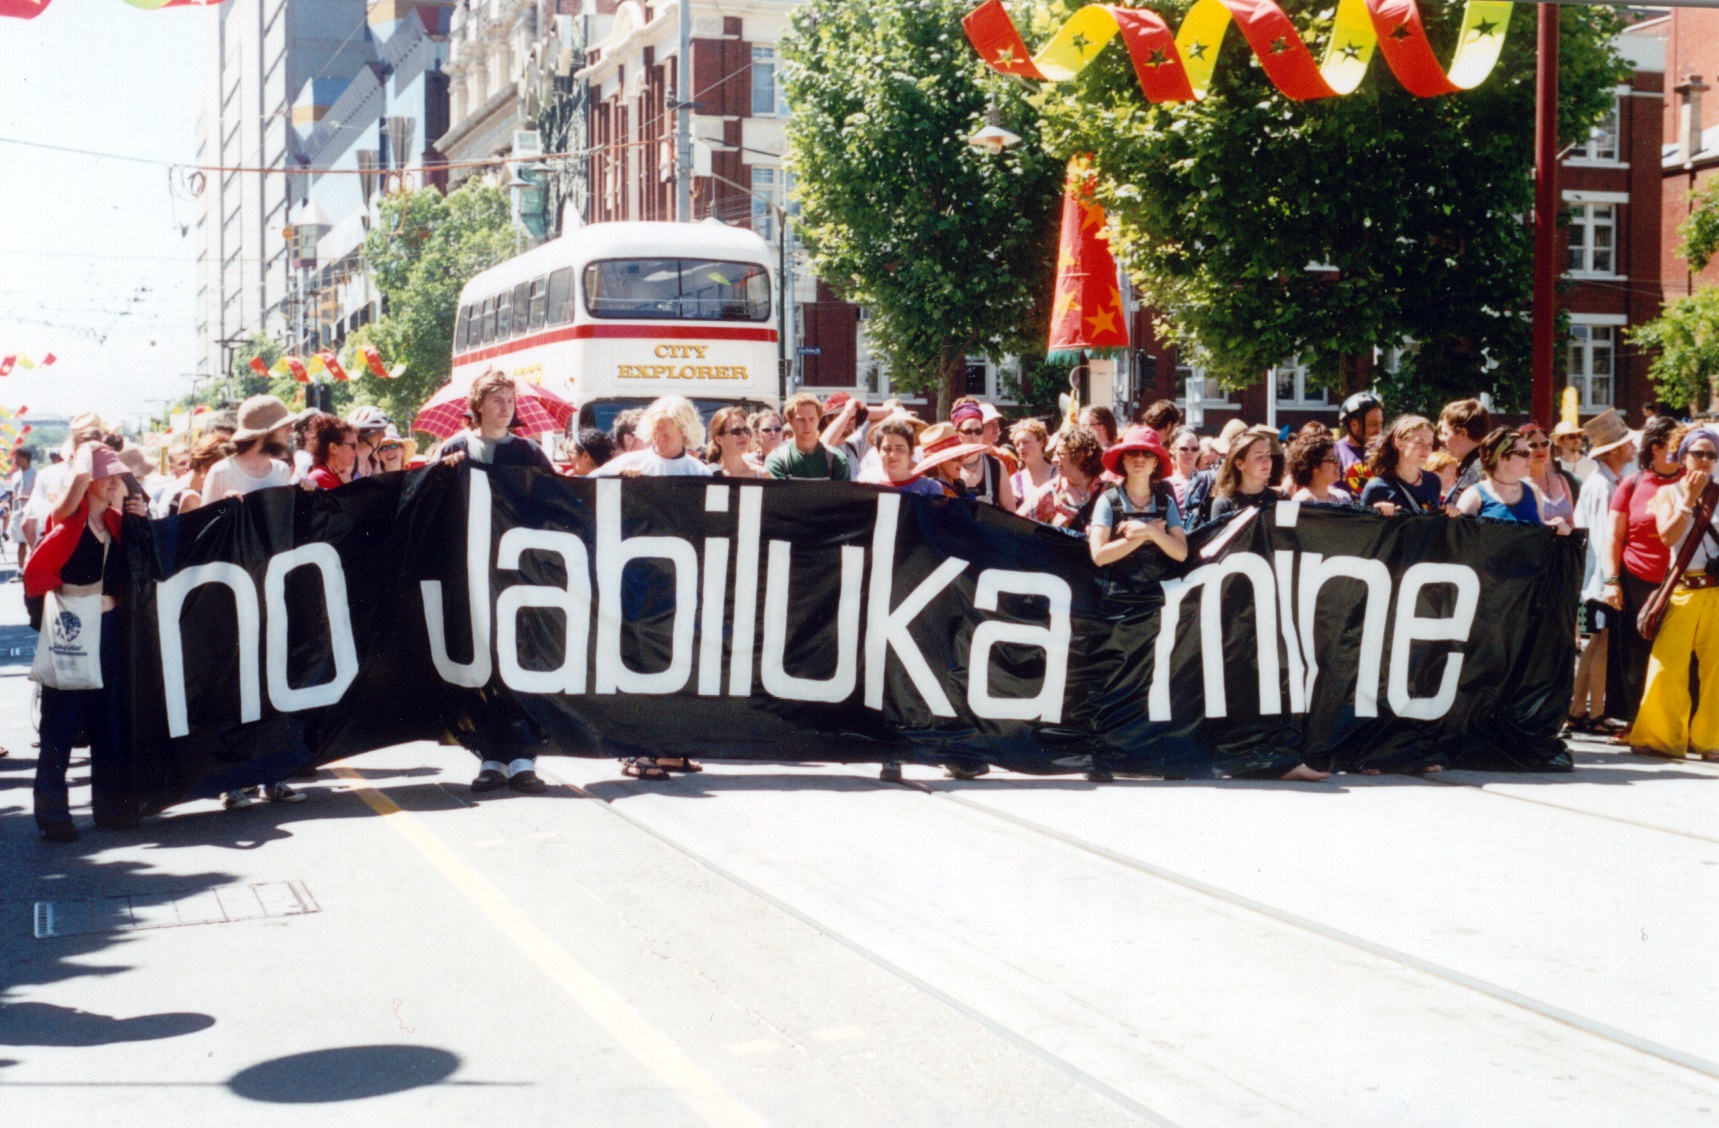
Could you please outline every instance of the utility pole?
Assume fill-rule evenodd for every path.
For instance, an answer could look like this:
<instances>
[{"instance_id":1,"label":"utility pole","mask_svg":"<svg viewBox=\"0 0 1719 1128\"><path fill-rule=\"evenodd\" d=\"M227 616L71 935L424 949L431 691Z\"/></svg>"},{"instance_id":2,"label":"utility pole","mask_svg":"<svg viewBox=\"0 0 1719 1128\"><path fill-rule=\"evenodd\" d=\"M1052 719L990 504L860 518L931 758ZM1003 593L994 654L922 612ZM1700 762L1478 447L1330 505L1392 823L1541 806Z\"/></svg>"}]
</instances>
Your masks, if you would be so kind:
<instances>
[{"instance_id":1,"label":"utility pole","mask_svg":"<svg viewBox=\"0 0 1719 1128\"><path fill-rule=\"evenodd\" d=\"M676 96L677 110L676 129L677 133L676 160L677 176L676 219L681 222L690 222L692 218L691 191L692 162L691 117L691 88L692 82L691 41L692 21L691 0L678 0L678 20L679 52L677 60Z\"/></svg>"},{"instance_id":2,"label":"utility pole","mask_svg":"<svg viewBox=\"0 0 1719 1128\"><path fill-rule=\"evenodd\" d=\"M1538 7L1537 95L1534 228L1535 247L1532 316L1532 379L1531 418L1549 427L1553 419L1556 306L1556 292L1560 271L1556 256L1556 222L1560 202L1557 184L1557 119L1559 56L1559 6L1544 2Z\"/></svg>"}]
</instances>

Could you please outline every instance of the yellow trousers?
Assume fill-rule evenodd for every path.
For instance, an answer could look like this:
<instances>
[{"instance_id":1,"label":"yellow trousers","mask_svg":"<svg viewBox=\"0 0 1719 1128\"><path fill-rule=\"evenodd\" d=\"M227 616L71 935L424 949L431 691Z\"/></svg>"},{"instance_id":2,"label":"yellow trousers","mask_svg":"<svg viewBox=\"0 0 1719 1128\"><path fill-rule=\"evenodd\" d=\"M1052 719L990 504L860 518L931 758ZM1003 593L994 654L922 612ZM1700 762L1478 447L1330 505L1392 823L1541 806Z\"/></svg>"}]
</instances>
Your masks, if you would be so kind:
<instances>
[{"instance_id":1,"label":"yellow trousers","mask_svg":"<svg viewBox=\"0 0 1719 1128\"><path fill-rule=\"evenodd\" d=\"M1674 591L1657 637L1653 641L1645 688L1637 718L1629 736L1629 743L1673 755L1687 755L1692 748L1696 753L1719 752L1719 588ZM1690 673L1692 662L1698 667L1701 681L1698 707L1691 720Z\"/></svg>"}]
</instances>

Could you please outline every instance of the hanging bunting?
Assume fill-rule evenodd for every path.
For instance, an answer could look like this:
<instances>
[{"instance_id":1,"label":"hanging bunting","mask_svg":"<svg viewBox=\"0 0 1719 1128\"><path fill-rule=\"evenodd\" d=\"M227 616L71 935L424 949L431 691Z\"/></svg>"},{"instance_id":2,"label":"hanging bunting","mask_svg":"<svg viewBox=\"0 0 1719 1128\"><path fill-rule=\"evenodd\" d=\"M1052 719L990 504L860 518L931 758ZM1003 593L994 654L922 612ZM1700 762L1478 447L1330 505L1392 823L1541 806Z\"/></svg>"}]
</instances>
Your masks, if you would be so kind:
<instances>
[{"instance_id":1,"label":"hanging bunting","mask_svg":"<svg viewBox=\"0 0 1719 1128\"><path fill-rule=\"evenodd\" d=\"M247 362L248 366L260 376L265 376L269 375L269 368L261 357L253 357Z\"/></svg>"},{"instance_id":2,"label":"hanging bunting","mask_svg":"<svg viewBox=\"0 0 1719 1128\"><path fill-rule=\"evenodd\" d=\"M1510 0L1471 0L1465 5L1456 51L1448 74L1439 64L1428 42L1415 0L1339 0L1323 61L1316 63L1291 18L1272 0L1197 0L1173 35L1165 19L1152 11L1095 4L1080 9L1058 29L1036 55L1030 54L1001 0L988 0L963 19L968 39L986 64L1001 73L1050 82L1068 81L1081 72L1113 37L1121 36L1144 96L1152 103L1197 101L1207 95L1226 31L1235 22L1271 82L1289 99L1301 101L1352 93L1359 85L1376 49L1405 89L1422 98L1454 93L1476 87L1496 66L1512 11Z\"/></svg>"},{"instance_id":3,"label":"hanging bunting","mask_svg":"<svg viewBox=\"0 0 1719 1128\"><path fill-rule=\"evenodd\" d=\"M27 370L33 370L37 367L34 361L26 355L22 354L18 354L16 359L17 367Z\"/></svg>"},{"instance_id":4,"label":"hanging bunting","mask_svg":"<svg viewBox=\"0 0 1719 1128\"><path fill-rule=\"evenodd\" d=\"M304 363L298 356L287 356L282 358L293 378L300 383L310 383L310 375Z\"/></svg>"},{"instance_id":5,"label":"hanging bunting","mask_svg":"<svg viewBox=\"0 0 1719 1128\"><path fill-rule=\"evenodd\" d=\"M31 19L44 12L53 0L0 0L0 17ZM149 10L178 7L216 7L224 0L126 0L134 7Z\"/></svg>"},{"instance_id":6,"label":"hanging bunting","mask_svg":"<svg viewBox=\"0 0 1719 1128\"><path fill-rule=\"evenodd\" d=\"M381 379L393 379L404 371L404 364L400 365L391 371L385 366L378 350L372 345L365 345L360 348L360 354L370 372Z\"/></svg>"},{"instance_id":7,"label":"hanging bunting","mask_svg":"<svg viewBox=\"0 0 1719 1128\"><path fill-rule=\"evenodd\" d=\"M324 369L334 379L341 382L349 382L349 375L340 362L336 354L331 351L324 351L316 354Z\"/></svg>"},{"instance_id":8,"label":"hanging bunting","mask_svg":"<svg viewBox=\"0 0 1719 1128\"><path fill-rule=\"evenodd\" d=\"M287 375L291 373L292 369L289 360L286 356L281 356L269 369L270 373L277 375Z\"/></svg>"},{"instance_id":9,"label":"hanging bunting","mask_svg":"<svg viewBox=\"0 0 1719 1128\"><path fill-rule=\"evenodd\" d=\"M17 359L15 355L0 356L0 377L4 377L9 376L15 364Z\"/></svg>"},{"instance_id":10,"label":"hanging bunting","mask_svg":"<svg viewBox=\"0 0 1719 1128\"><path fill-rule=\"evenodd\" d=\"M1104 209L1093 199L1096 178L1087 157L1079 156L1069 163L1062 214L1055 289L1048 348L1051 360L1074 360L1082 350L1102 355L1126 348L1129 342L1115 261L1109 250Z\"/></svg>"},{"instance_id":11,"label":"hanging bunting","mask_svg":"<svg viewBox=\"0 0 1719 1128\"><path fill-rule=\"evenodd\" d=\"M313 377L324 372L326 369L320 353L314 353L305 363L305 368L308 374Z\"/></svg>"}]
</instances>

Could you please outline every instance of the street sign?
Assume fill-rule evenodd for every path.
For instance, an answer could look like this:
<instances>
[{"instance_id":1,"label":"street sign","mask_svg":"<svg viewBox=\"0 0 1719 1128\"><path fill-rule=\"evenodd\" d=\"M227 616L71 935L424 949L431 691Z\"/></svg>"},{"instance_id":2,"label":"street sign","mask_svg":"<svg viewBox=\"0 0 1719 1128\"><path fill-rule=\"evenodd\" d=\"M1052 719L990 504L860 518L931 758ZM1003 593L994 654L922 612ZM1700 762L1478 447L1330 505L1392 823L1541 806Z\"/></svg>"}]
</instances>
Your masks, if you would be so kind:
<instances>
[{"instance_id":1,"label":"street sign","mask_svg":"<svg viewBox=\"0 0 1719 1128\"><path fill-rule=\"evenodd\" d=\"M795 348L796 354L802 356L822 356L822 351L821 347L815 346L803 346Z\"/></svg>"}]
</instances>

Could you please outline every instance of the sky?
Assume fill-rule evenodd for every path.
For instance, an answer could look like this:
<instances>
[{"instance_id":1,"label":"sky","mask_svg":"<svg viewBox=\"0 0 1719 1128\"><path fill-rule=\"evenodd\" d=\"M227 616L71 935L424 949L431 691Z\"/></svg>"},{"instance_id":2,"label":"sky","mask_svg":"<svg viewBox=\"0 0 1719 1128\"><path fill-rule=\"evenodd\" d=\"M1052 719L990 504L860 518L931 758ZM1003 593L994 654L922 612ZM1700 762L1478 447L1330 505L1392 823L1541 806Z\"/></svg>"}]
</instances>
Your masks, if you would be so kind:
<instances>
[{"instance_id":1,"label":"sky","mask_svg":"<svg viewBox=\"0 0 1719 1128\"><path fill-rule=\"evenodd\" d=\"M21 141L188 164L195 159L206 22L216 11L196 8L143 11L120 0L59 0L34 20L0 19L0 356L21 353L38 361L50 352L59 359L50 367L14 372L0 382L0 405L44 416L93 411L112 421L156 411L189 390L198 355L195 303L198 199L172 197L167 166L56 152L13 144Z\"/></svg>"}]
</instances>

